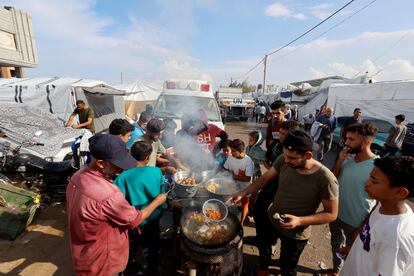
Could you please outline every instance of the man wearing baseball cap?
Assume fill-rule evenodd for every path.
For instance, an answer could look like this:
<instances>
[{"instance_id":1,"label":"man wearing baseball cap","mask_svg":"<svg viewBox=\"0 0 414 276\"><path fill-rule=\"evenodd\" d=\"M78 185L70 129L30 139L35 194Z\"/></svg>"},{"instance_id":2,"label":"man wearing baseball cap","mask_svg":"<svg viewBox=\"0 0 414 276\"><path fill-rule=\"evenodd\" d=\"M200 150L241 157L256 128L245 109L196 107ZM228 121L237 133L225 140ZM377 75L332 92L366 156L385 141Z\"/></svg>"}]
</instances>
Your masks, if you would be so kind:
<instances>
[{"instance_id":1,"label":"man wearing baseball cap","mask_svg":"<svg viewBox=\"0 0 414 276\"><path fill-rule=\"evenodd\" d=\"M241 197L246 196L263 188L267 185L272 185L279 181L279 185L273 202L263 216L267 217L264 228L268 230L256 240L259 251L259 266L256 271L258 275L269 275L268 269L272 252L271 247L277 240L281 241L280 259L279 259L282 275L296 275L296 267L301 254L310 236L310 225L326 224L333 221L337 218L338 210L338 183L336 178L329 169L313 158L314 143L312 138L305 130L293 130L288 133L283 142L283 154L276 160L268 171L244 190L233 195L231 201L238 203ZM323 207L322 211L316 212L321 202Z\"/></svg>"},{"instance_id":2,"label":"man wearing baseball cap","mask_svg":"<svg viewBox=\"0 0 414 276\"><path fill-rule=\"evenodd\" d=\"M90 149L92 160L90 164L75 174L68 185L66 194L72 257L76 275L114 275L124 270L128 260L128 229L133 229L150 216L153 211L167 199L165 194L158 195L148 206L140 211L136 209L127 202L118 187L112 184L112 180L119 172L136 166L136 160L129 155L123 141L113 134L97 134L89 139Z\"/></svg>"},{"instance_id":3,"label":"man wearing baseball cap","mask_svg":"<svg viewBox=\"0 0 414 276\"><path fill-rule=\"evenodd\" d=\"M152 152L149 161L148 166L156 166L158 163L163 172L175 173L174 167L168 166L169 162L175 164L178 168L183 170L187 168L176 158L168 153L165 148L160 141L161 133L164 129L165 125L163 121L157 118L154 118L149 121L147 125L147 132L136 141L143 141L148 143L152 145Z\"/></svg>"}]
</instances>

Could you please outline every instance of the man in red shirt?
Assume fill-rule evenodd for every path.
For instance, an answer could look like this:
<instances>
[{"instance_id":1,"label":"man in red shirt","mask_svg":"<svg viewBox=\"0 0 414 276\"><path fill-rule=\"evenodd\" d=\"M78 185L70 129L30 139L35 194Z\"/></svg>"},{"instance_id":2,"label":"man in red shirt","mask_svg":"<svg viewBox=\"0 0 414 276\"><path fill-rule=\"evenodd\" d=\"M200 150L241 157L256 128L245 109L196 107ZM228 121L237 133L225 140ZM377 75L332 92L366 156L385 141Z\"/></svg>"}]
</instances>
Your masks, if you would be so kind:
<instances>
[{"instance_id":1,"label":"man in red shirt","mask_svg":"<svg viewBox=\"0 0 414 276\"><path fill-rule=\"evenodd\" d=\"M213 124L208 123L208 119L206 114L204 110L200 109L195 114L196 119L194 123L194 128L193 132L197 135L197 139L199 143L203 143L207 145L210 152L216 153L219 149L216 149L216 137L220 137L220 142L223 143L228 139L228 134L223 130L217 126Z\"/></svg>"},{"instance_id":2,"label":"man in red shirt","mask_svg":"<svg viewBox=\"0 0 414 276\"><path fill-rule=\"evenodd\" d=\"M276 101L271 104L272 118L267 127L266 144L266 148L270 148L269 147L272 142L276 140L279 142L279 134L280 126L283 121L285 121L286 108L285 103L279 100L277 101Z\"/></svg>"},{"instance_id":3,"label":"man in red shirt","mask_svg":"<svg viewBox=\"0 0 414 276\"><path fill-rule=\"evenodd\" d=\"M140 211L136 209L127 202L119 188L112 184L112 180L119 171L131 168L136 166L136 160L129 155L123 141L114 135L106 134L98 134L89 139L92 160L89 165L75 174L68 185L66 194L72 257L76 275L114 275L124 270L127 264L129 247L127 230L135 228L143 221L148 218L153 211L166 200L166 194L159 194L147 207Z\"/></svg>"}]
</instances>

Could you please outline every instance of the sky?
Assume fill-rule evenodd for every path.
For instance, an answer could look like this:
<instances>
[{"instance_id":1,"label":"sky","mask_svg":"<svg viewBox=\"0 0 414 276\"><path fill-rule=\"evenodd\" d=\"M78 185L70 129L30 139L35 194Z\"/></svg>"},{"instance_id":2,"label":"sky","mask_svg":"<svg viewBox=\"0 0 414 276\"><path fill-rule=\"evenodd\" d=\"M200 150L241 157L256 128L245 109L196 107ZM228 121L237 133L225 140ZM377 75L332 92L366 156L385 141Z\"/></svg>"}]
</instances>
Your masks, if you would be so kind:
<instances>
[{"instance_id":1,"label":"sky","mask_svg":"<svg viewBox=\"0 0 414 276\"><path fill-rule=\"evenodd\" d=\"M103 80L110 84L125 83L140 80L159 83L168 78L199 79L212 81L214 85L228 85L231 79L256 84L263 82L263 64L246 75L248 71L269 53L292 40L324 19L345 4L348 0L315 1L311 0L260 1L256 0L55 0L18 1L4 0L2 5L15 7L31 14L39 60L38 68L25 70L28 77L41 76L75 77ZM355 13L374 0L356 0L346 8L313 31L282 51L268 57L266 83L282 85L292 82L335 75L351 78L366 72L377 81L409 79L414 79L414 26L412 12L414 8L414 0L377 0L362 11Z\"/></svg>"}]
</instances>

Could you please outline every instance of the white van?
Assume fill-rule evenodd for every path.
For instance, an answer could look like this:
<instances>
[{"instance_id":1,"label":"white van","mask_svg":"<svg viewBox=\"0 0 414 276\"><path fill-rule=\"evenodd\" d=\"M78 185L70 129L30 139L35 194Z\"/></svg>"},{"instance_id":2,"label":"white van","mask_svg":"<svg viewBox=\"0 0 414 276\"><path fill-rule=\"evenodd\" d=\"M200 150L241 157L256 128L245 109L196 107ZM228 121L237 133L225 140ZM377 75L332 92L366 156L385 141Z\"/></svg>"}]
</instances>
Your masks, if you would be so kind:
<instances>
[{"instance_id":1,"label":"white van","mask_svg":"<svg viewBox=\"0 0 414 276\"><path fill-rule=\"evenodd\" d=\"M183 114L189 113L193 113L199 109L203 109L207 115L209 123L213 124L224 130L224 126L221 117L219 107L212 91L212 86L208 81L194 80L168 80L164 82L162 91L158 99L154 109L154 116L158 118L170 118L174 120L178 126L177 129L181 129L181 118Z\"/></svg>"}]
</instances>

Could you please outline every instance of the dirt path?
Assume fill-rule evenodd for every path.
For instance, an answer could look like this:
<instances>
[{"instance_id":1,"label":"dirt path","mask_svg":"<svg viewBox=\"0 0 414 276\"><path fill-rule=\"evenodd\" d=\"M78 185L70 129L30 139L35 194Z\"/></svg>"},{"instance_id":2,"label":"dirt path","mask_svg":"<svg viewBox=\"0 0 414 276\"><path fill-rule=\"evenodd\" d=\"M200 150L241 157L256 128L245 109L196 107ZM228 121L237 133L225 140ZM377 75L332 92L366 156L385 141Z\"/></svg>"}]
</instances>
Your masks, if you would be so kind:
<instances>
[{"instance_id":1,"label":"dirt path","mask_svg":"<svg viewBox=\"0 0 414 276\"><path fill-rule=\"evenodd\" d=\"M65 207L62 203L54 206L50 206L45 209L40 211L40 214L29 228L30 232L25 232L14 241L0 240L0 275L25 275L29 276L40 275L74 275L71 263L71 259L67 229L67 219Z\"/></svg>"}]
</instances>

